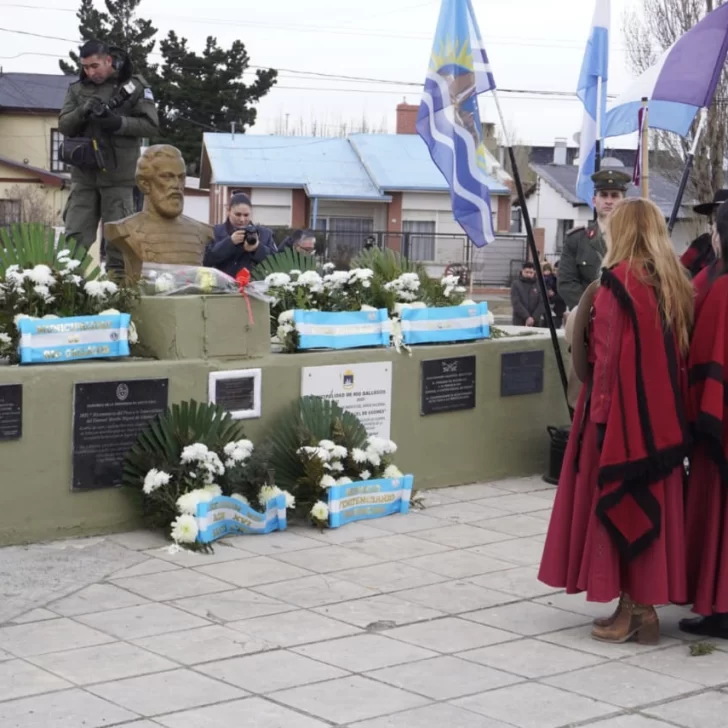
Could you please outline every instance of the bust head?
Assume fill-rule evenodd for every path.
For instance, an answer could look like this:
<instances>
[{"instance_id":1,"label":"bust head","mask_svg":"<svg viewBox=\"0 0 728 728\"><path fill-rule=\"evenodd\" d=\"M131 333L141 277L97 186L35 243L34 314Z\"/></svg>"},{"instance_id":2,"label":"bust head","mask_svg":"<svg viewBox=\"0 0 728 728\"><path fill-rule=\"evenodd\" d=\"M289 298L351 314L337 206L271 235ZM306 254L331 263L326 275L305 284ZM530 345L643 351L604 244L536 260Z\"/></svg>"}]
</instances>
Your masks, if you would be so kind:
<instances>
[{"instance_id":1,"label":"bust head","mask_svg":"<svg viewBox=\"0 0 728 728\"><path fill-rule=\"evenodd\" d=\"M173 219L182 214L184 207L184 191L186 175L186 167L180 151L171 145L154 145L146 149L137 162L136 175L136 183L145 196L145 210L162 218Z\"/></svg>"}]
</instances>

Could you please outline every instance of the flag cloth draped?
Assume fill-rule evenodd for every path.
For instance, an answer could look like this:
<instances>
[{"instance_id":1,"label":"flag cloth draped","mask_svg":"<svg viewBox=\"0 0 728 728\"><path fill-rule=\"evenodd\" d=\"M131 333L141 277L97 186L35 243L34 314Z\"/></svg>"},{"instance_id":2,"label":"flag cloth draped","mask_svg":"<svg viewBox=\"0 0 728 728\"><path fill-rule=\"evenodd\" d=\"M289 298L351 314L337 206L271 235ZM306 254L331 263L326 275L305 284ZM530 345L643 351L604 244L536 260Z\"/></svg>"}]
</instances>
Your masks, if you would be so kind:
<instances>
[{"instance_id":1,"label":"flag cloth draped","mask_svg":"<svg viewBox=\"0 0 728 728\"><path fill-rule=\"evenodd\" d=\"M584 114L580 139L579 166L576 189L577 196L592 207L594 194L594 184L591 177L595 170L597 140L601 135L601 131L598 127L597 118L603 123L606 112L607 87L609 55L609 36L611 13L611 0L596 0L591 29L583 61L577 89L577 95L584 105Z\"/></svg>"},{"instance_id":2,"label":"flag cloth draped","mask_svg":"<svg viewBox=\"0 0 728 728\"><path fill-rule=\"evenodd\" d=\"M611 104L607 114L604 136L609 137L632 133L638 129L638 112L643 97L649 100L649 127L672 132L686 137L697 113L701 108L710 106L725 62L728 49L728 2L715 9L676 41L651 68L646 71L622 94Z\"/></svg>"},{"instance_id":3,"label":"flag cloth draped","mask_svg":"<svg viewBox=\"0 0 728 728\"><path fill-rule=\"evenodd\" d=\"M432 159L445 178L450 189L453 216L476 246L481 247L494 240L495 236L489 189L486 156L477 98L479 94L493 90L496 86L470 0L443 0L416 126L417 131L428 146Z\"/></svg>"}]
</instances>

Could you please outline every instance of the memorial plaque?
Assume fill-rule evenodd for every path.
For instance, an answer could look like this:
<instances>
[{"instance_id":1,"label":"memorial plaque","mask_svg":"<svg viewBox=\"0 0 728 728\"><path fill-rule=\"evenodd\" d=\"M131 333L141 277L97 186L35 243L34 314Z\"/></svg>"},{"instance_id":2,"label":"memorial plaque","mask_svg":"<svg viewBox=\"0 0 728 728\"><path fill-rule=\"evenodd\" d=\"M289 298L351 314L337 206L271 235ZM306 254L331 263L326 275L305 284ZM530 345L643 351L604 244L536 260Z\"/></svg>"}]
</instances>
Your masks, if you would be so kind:
<instances>
[{"instance_id":1,"label":"memorial plaque","mask_svg":"<svg viewBox=\"0 0 728 728\"><path fill-rule=\"evenodd\" d=\"M421 415L425 415L471 409L475 408L476 360L475 355L471 356L431 360L421 362Z\"/></svg>"},{"instance_id":2,"label":"memorial plaque","mask_svg":"<svg viewBox=\"0 0 728 728\"><path fill-rule=\"evenodd\" d=\"M544 384L544 350L508 353L501 354L501 397L535 394L543 392Z\"/></svg>"},{"instance_id":3,"label":"memorial plaque","mask_svg":"<svg viewBox=\"0 0 728 728\"><path fill-rule=\"evenodd\" d=\"M75 384L73 423L73 490L88 490L122 485L123 464L126 454L135 444L140 433L154 417L166 411L168 400L168 379L140 379L136 380L92 382Z\"/></svg>"},{"instance_id":4,"label":"memorial plaque","mask_svg":"<svg viewBox=\"0 0 728 728\"><path fill-rule=\"evenodd\" d=\"M257 418L261 416L261 389L262 369L247 369L245 370L219 371L210 373L208 387L209 395L208 399L210 403L218 405L230 413L233 418L238 419Z\"/></svg>"},{"instance_id":5,"label":"memorial plaque","mask_svg":"<svg viewBox=\"0 0 728 728\"><path fill-rule=\"evenodd\" d=\"M0 385L0 441L20 439L22 435L22 384Z\"/></svg>"}]
</instances>

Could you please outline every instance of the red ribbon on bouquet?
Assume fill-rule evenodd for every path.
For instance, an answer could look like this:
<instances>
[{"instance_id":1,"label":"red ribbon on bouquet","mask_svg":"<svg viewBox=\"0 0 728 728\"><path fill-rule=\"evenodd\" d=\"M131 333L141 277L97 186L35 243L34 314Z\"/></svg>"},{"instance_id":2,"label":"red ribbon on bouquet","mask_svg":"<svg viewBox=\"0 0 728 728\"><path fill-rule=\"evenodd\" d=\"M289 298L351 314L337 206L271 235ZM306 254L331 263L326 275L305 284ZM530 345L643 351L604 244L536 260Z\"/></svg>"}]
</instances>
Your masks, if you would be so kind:
<instances>
[{"instance_id":1,"label":"red ribbon on bouquet","mask_svg":"<svg viewBox=\"0 0 728 728\"><path fill-rule=\"evenodd\" d=\"M250 271L244 268L242 268L236 275L235 279L238 284L240 292L245 299L248 312L248 316L250 325L254 325L254 320L249 298L245 289L249 284L251 280Z\"/></svg>"}]
</instances>

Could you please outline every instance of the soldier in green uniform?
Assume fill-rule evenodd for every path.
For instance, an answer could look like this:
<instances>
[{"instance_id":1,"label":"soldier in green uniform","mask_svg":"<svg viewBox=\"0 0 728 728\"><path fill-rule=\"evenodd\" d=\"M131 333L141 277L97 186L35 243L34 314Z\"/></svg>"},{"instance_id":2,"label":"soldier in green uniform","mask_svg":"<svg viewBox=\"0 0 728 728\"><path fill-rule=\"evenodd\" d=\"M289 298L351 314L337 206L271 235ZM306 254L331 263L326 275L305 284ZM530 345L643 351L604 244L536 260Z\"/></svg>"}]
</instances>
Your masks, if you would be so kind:
<instances>
[{"instance_id":1,"label":"soldier in green uniform","mask_svg":"<svg viewBox=\"0 0 728 728\"><path fill-rule=\"evenodd\" d=\"M96 239L99 221L114 222L135 213L133 194L137 161L140 155L141 138L157 136L159 127L158 115L152 91L142 76L133 74L127 53L92 39L80 49L81 70L80 79L69 87L59 119L59 130L65 137L61 152L62 159L73 167L71 193L64 212L66 234L88 249ZM119 269L124 265L119 251L109 248L106 252L106 261L110 268Z\"/></svg>"},{"instance_id":2,"label":"soldier in green uniform","mask_svg":"<svg viewBox=\"0 0 728 728\"><path fill-rule=\"evenodd\" d=\"M558 292L570 309L574 309L588 286L599 277L602 259L607 251L604 239L604 225L607 218L617 203L624 198L631 177L624 172L612 169L604 169L592 175L595 189L594 204L597 214L597 221L585 227L576 227L567 233L559 263L559 275Z\"/></svg>"}]
</instances>

